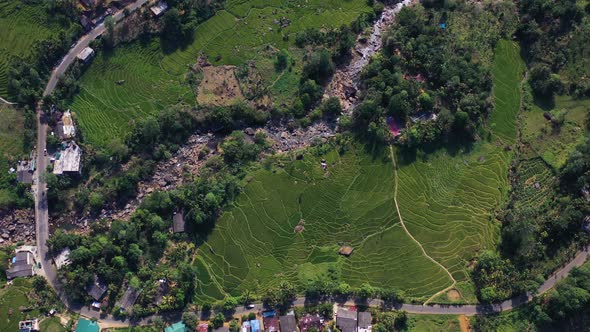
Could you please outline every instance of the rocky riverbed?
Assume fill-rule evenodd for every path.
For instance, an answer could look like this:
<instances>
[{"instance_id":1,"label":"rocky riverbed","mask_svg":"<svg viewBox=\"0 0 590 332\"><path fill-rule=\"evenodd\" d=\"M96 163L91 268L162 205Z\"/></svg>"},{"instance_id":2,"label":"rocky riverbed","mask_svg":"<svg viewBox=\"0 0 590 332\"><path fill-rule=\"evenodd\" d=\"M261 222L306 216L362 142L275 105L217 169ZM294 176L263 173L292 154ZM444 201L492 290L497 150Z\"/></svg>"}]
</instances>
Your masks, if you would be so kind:
<instances>
[{"instance_id":1,"label":"rocky riverbed","mask_svg":"<svg viewBox=\"0 0 590 332\"><path fill-rule=\"evenodd\" d=\"M153 176L148 180L139 183L137 196L122 209L104 209L97 218L86 216L62 216L52 221L52 227L69 224L83 231L88 229L89 224L98 219L111 219L128 220L138 207L146 196L157 190L173 190L185 182L189 181L199 174L200 168L210 156L217 154L217 145L222 139L211 134L204 135L193 135L183 147L171 158L158 164ZM386 6L381 16L375 23L368 38L362 35L357 36L357 45L354 50L352 58L348 64L337 69L331 81L326 89L326 95L339 97L345 113L350 113L358 100L358 80L362 68L368 64L372 56L380 50L382 36L387 27L394 22L395 16L403 7L412 3L417 0L405 0L399 3ZM312 144L323 142L334 136L337 130L336 122L319 121L305 128L299 128L287 122L281 123L272 123L260 129L247 128L243 131L249 136L253 136L258 129L266 134L274 151L281 153L303 148Z\"/></svg>"},{"instance_id":2,"label":"rocky riverbed","mask_svg":"<svg viewBox=\"0 0 590 332\"><path fill-rule=\"evenodd\" d=\"M27 243L35 241L35 224L34 213L32 209L27 210L15 210L4 213L0 213L0 245L12 245L18 242L25 242Z\"/></svg>"},{"instance_id":3,"label":"rocky riverbed","mask_svg":"<svg viewBox=\"0 0 590 332\"><path fill-rule=\"evenodd\" d=\"M357 38L356 46L352 54L352 58L348 64L342 67L337 69L329 85L327 86L325 94L330 97L339 97L344 113L350 113L357 102L359 97L358 92L358 79L363 68L368 64L370 60L382 47L382 38L388 26L393 23L397 13L405 6L410 5L417 0L404 0L395 4L388 4L384 9L379 19L375 22L370 35L368 38L361 34Z\"/></svg>"}]
</instances>

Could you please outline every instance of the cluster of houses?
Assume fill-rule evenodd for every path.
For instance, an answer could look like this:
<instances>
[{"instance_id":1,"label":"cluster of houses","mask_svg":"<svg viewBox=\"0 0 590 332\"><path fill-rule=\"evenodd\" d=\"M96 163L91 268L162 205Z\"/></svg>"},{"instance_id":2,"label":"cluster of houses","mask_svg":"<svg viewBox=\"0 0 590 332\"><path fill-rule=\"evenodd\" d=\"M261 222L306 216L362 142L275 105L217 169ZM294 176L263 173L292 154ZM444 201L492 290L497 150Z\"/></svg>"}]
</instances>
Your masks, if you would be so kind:
<instances>
[{"instance_id":1,"label":"cluster of houses","mask_svg":"<svg viewBox=\"0 0 590 332\"><path fill-rule=\"evenodd\" d=\"M57 118L56 132L59 138L62 142L59 148L51 158L50 160L53 164L53 173L57 175L68 174L79 175L81 172L81 163L82 151L74 140L76 133L75 127L70 110L61 113L57 111L52 106L52 113L54 113ZM53 131L51 134L56 135Z\"/></svg>"},{"instance_id":2,"label":"cluster of houses","mask_svg":"<svg viewBox=\"0 0 590 332\"><path fill-rule=\"evenodd\" d=\"M321 331L326 327L328 322L318 314L307 314L298 320L292 311L284 315L280 316L274 311L266 311L262 313L262 320L256 319L247 320L243 321L239 331L244 332L259 332L263 331L270 332L300 332ZM371 323L372 319L370 312L358 312L353 308L351 309L339 308L336 317L336 327L343 332L372 332L372 327ZM166 328L164 332L188 332L189 330L183 322L177 322ZM201 332L211 331L209 324L203 323L197 326L196 331ZM226 327L221 327L212 331L216 332L225 332L230 330Z\"/></svg>"}]
</instances>

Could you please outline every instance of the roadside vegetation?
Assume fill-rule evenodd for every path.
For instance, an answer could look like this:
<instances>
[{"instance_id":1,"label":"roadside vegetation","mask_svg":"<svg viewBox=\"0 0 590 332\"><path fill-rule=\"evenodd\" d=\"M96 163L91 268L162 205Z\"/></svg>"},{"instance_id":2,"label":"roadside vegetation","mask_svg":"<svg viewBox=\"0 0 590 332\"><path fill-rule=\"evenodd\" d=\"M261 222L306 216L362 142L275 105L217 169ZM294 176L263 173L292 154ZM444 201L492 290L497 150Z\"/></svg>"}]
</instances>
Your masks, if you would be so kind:
<instances>
[{"instance_id":1,"label":"roadside vegetation","mask_svg":"<svg viewBox=\"0 0 590 332\"><path fill-rule=\"evenodd\" d=\"M567 278L559 282L556 288L544 296L523 307L509 312L491 316L478 316L473 319L473 327L475 331L577 331L583 331L590 323L590 262L586 262L582 267L574 269Z\"/></svg>"},{"instance_id":2,"label":"roadside vegetation","mask_svg":"<svg viewBox=\"0 0 590 332\"><path fill-rule=\"evenodd\" d=\"M28 192L28 185L18 184L16 180L16 172L9 173L9 169L16 169L17 161L29 156L27 152L31 147L31 143L34 139L34 131L30 129L25 130L25 128L34 128L34 114L30 111L20 111L8 106L0 105L0 117L2 120L0 123L0 210L8 210L17 207L28 207L32 206L32 198Z\"/></svg>"}]
</instances>

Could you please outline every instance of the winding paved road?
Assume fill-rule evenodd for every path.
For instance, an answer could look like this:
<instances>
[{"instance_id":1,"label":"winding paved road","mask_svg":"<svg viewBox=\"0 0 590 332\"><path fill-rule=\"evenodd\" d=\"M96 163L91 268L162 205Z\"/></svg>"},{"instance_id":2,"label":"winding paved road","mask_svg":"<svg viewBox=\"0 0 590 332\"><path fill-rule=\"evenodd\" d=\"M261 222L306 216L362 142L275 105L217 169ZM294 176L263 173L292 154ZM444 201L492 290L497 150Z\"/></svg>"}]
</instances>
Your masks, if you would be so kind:
<instances>
[{"instance_id":1,"label":"winding paved road","mask_svg":"<svg viewBox=\"0 0 590 332\"><path fill-rule=\"evenodd\" d=\"M149 323L152 317L147 317L135 322L130 322L126 320L118 320L109 315L101 317L98 312L68 302L60 287L57 277L57 272L48 253L47 241L49 237L48 208L46 193L47 188L42 175L48 165L48 157L43 154L46 144L47 125L44 120L42 110L38 106L37 113L38 132L37 139L37 168L33 186L35 202L36 236L38 251L41 259L42 269L50 284L58 293L63 301L70 310L78 312L85 316L98 318L100 323L104 327L128 325L132 323L141 325ZM392 308L416 314L456 314L471 315L496 313L513 309L532 300L534 294L528 294L513 298L498 304L490 305L433 305L395 304ZM106 30L103 22L87 34L83 36L67 54L53 71L43 94L45 96L53 92L60 77L75 60L80 51L87 47L91 41L99 37ZM543 283L538 290L536 294L542 294L554 287L557 281L567 276L572 269L583 264L588 257L590 247L587 247L577 253L574 259ZM237 307L234 314L243 314L263 310L262 304L255 304L254 309L247 309L243 307ZM139 0L126 7L132 12L150 0ZM292 302L294 306L304 306L307 298L301 297ZM124 18L123 12L120 11L113 15L117 23ZM369 306L382 306L383 302L379 300L369 300ZM346 304L355 304L352 299ZM171 316L178 316L179 313L172 313Z\"/></svg>"},{"instance_id":2,"label":"winding paved road","mask_svg":"<svg viewBox=\"0 0 590 332\"><path fill-rule=\"evenodd\" d=\"M48 252L47 241L49 237L49 227L47 193L47 188L43 175L48 165L49 159L44 152L46 148L46 138L48 127L44 118L44 114L39 103L37 110L37 166L34 178L33 189L35 201L36 239L38 250L38 254L41 260L42 273L44 274L50 284L58 293L63 302L72 310L79 311L75 304L70 304L61 290L57 277L57 271ZM66 71L69 66L76 60L76 56L94 40L104 33L105 29L104 23L101 23L85 35L80 38L64 57L58 66L54 68L42 96L50 95L55 88L59 79ZM136 10L150 0L138 0L126 7L131 12ZM125 16L122 9L113 15L115 22L121 21Z\"/></svg>"}]
</instances>

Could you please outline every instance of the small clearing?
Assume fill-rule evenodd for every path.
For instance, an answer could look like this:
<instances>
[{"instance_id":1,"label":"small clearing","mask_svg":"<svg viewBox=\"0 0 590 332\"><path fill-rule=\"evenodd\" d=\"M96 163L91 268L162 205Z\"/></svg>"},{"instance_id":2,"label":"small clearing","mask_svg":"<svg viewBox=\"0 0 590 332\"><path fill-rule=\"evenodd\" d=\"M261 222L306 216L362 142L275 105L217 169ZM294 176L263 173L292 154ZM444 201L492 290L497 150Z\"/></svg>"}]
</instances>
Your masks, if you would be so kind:
<instances>
[{"instance_id":1,"label":"small clearing","mask_svg":"<svg viewBox=\"0 0 590 332\"><path fill-rule=\"evenodd\" d=\"M244 100L244 97L235 74L235 66L225 65L223 66L208 66L202 68L203 78L198 88L197 97L197 102L202 105L217 106L226 106L233 105Z\"/></svg>"}]
</instances>

